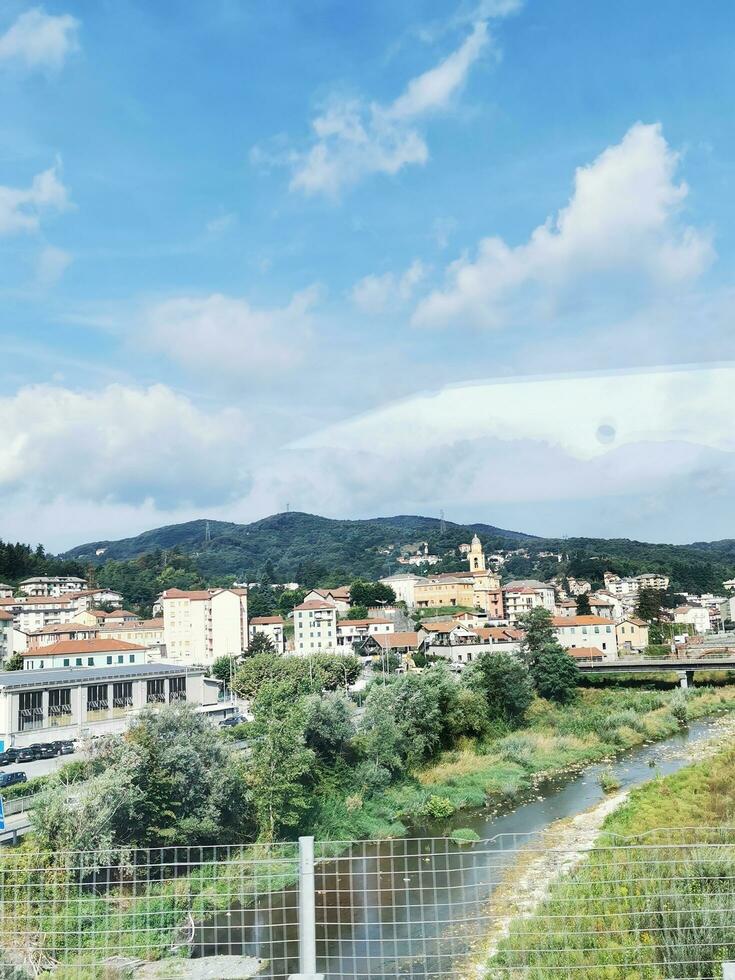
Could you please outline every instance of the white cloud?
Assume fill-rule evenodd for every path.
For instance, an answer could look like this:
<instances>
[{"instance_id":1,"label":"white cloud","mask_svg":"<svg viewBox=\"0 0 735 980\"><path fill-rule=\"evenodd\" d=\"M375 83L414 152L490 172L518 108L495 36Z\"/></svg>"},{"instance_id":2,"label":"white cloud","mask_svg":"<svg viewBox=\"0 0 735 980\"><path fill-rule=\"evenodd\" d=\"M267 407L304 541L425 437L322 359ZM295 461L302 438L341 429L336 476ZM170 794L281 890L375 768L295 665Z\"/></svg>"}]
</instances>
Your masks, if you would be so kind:
<instances>
[{"instance_id":1,"label":"white cloud","mask_svg":"<svg viewBox=\"0 0 735 980\"><path fill-rule=\"evenodd\" d=\"M420 260L415 260L400 277L392 273L365 276L354 285L350 294L353 303L362 311L369 314L380 313L406 302L412 297L417 287L426 275L426 269Z\"/></svg>"},{"instance_id":2,"label":"white cloud","mask_svg":"<svg viewBox=\"0 0 735 980\"><path fill-rule=\"evenodd\" d=\"M419 303L412 321L421 326L471 325L490 328L548 320L570 299L578 306L599 300L598 288L607 282L629 289L666 290L693 282L711 260L714 253L708 233L680 222L679 214L689 190L685 182L675 180L680 156L667 145L659 125L636 123L619 144L607 148L593 163L576 170L573 194L567 206L534 230L526 243L513 247L499 237L484 238L479 244L476 257L463 256L447 267L445 288L434 291Z\"/></svg>"},{"instance_id":3,"label":"white cloud","mask_svg":"<svg viewBox=\"0 0 735 980\"><path fill-rule=\"evenodd\" d=\"M42 7L35 7L21 14L4 34L0 35L0 63L19 63L29 69L43 68L58 69L62 66L67 56L78 49L78 39L79 21L72 16L67 14L57 16L46 14Z\"/></svg>"},{"instance_id":4,"label":"white cloud","mask_svg":"<svg viewBox=\"0 0 735 980\"><path fill-rule=\"evenodd\" d=\"M236 224L238 220L236 212L228 212L217 216L208 221L206 225L207 233L214 236L222 234Z\"/></svg>"},{"instance_id":5,"label":"white cloud","mask_svg":"<svg viewBox=\"0 0 735 980\"><path fill-rule=\"evenodd\" d=\"M80 393L60 386L41 385L23 388L11 397L0 398L0 429L3 433L3 451L0 455L0 497L22 493L47 501L59 497L140 504L148 500L166 504L218 502L243 488L243 464L250 437L250 426L243 414L233 409L203 413L185 397L160 384L141 389L112 384L97 392Z\"/></svg>"},{"instance_id":6,"label":"white cloud","mask_svg":"<svg viewBox=\"0 0 735 980\"><path fill-rule=\"evenodd\" d=\"M244 299L215 294L204 297L178 297L155 304L144 315L145 337L149 343L163 351L173 360L195 370L215 370L219 375L228 374L239 376L251 369L276 370L291 366L300 359L309 336L312 319L311 311L319 296L319 287L313 286L294 295L287 307L257 310Z\"/></svg>"},{"instance_id":7,"label":"white cloud","mask_svg":"<svg viewBox=\"0 0 735 980\"><path fill-rule=\"evenodd\" d=\"M446 110L463 86L470 70L488 44L488 30L486 21L477 21L471 32L459 47L434 67L411 80L402 94L387 105L355 99L335 98L312 122L315 140L308 152L288 155L293 171L290 187L310 195L338 196L345 188L372 174L395 174L407 165L423 165L430 155L425 139L417 124L430 113ZM255 148L253 162L262 162L265 156Z\"/></svg>"},{"instance_id":8,"label":"white cloud","mask_svg":"<svg viewBox=\"0 0 735 980\"><path fill-rule=\"evenodd\" d=\"M59 175L60 167L58 163L34 177L29 188L14 188L0 185L0 235L10 235L20 233L37 231L40 227L42 216L50 212L62 212L71 206L67 189L61 181Z\"/></svg>"},{"instance_id":9,"label":"white cloud","mask_svg":"<svg viewBox=\"0 0 735 980\"><path fill-rule=\"evenodd\" d=\"M41 249L36 260L36 280L41 287L48 287L57 283L73 260L72 254L56 246L48 245Z\"/></svg>"}]
</instances>

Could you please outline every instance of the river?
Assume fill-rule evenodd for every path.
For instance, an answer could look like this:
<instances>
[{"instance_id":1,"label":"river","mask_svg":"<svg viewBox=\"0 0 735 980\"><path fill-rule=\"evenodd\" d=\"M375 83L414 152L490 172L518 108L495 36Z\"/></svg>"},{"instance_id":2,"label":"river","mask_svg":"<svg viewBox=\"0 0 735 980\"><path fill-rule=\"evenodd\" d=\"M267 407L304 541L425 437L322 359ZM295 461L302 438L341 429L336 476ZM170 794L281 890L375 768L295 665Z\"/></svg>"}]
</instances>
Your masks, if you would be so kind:
<instances>
[{"instance_id":1,"label":"river","mask_svg":"<svg viewBox=\"0 0 735 980\"><path fill-rule=\"evenodd\" d=\"M483 917L490 895L518 856L518 849L548 829L556 820L580 814L606 797L598 782L602 770L612 773L622 789L638 786L658 776L673 773L691 761L692 747L717 732L717 720L697 722L672 738L635 749L608 763L592 765L580 772L556 777L536 788L534 798L496 811L465 811L440 824L422 828L425 837L360 843L338 858L319 862L316 868L318 965L327 980L406 977L437 978L463 975L458 965L489 924ZM225 954L260 956L269 962L258 976L278 979L297 972L297 890L288 888L269 896L268 909L234 907L211 917L196 930L194 956ZM473 829L481 842L463 846L445 837L459 827Z\"/></svg>"}]
</instances>

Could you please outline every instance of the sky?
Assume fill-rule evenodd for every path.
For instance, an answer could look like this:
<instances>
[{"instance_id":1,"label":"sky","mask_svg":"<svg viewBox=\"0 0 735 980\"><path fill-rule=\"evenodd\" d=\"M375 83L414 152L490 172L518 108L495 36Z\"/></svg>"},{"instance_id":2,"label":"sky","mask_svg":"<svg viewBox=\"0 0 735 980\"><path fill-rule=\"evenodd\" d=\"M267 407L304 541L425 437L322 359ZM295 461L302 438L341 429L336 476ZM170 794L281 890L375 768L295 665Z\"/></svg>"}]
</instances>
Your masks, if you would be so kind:
<instances>
[{"instance_id":1,"label":"sky","mask_svg":"<svg viewBox=\"0 0 735 980\"><path fill-rule=\"evenodd\" d=\"M43 543L50 551L199 517L247 522L290 508L337 518L414 513L556 536L589 535L680 542L735 537L735 195L734 191L735 7L720 0L554 0L370 0L362 4L323 0L51 0L43 5L0 0L0 538Z\"/></svg>"}]
</instances>

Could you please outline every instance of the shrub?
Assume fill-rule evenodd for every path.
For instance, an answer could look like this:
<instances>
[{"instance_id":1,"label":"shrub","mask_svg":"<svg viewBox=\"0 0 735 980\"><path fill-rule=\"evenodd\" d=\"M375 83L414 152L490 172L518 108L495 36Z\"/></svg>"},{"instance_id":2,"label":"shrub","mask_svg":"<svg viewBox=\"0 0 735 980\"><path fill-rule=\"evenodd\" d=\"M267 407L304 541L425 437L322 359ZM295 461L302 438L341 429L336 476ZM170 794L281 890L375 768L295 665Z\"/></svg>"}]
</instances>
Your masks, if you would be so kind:
<instances>
[{"instance_id":1,"label":"shrub","mask_svg":"<svg viewBox=\"0 0 735 980\"><path fill-rule=\"evenodd\" d=\"M621 783L613 773L609 770L604 770L599 774L598 781L600 786L605 793L611 793L620 789Z\"/></svg>"},{"instance_id":2,"label":"shrub","mask_svg":"<svg viewBox=\"0 0 735 980\"><path fill-rule=\"evenodd\" d=\"M420 809L421 815L430 819L446 819L454 814L456 808L449 798L443 796L431 795L425 800Z\"/></svg>"}]
</instances>

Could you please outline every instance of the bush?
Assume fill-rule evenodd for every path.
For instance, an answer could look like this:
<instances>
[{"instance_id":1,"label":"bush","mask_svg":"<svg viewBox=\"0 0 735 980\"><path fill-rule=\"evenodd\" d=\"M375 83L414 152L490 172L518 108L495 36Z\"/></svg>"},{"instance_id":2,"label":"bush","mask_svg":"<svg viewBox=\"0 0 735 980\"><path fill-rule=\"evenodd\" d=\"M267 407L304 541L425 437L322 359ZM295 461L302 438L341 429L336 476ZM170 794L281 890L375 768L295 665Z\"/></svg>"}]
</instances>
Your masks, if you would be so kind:
<instances>
[{"instance_id":1,"label":"bush","mask_svg":"<svg viewBox=\"0 0 735 980\"><path fill-rule=\"evenodd\" d=\"M455 812L456 808L449 798L443 796L431 795L425 800L420 809L420 813L423 817L434 820L446 819L452 816Z\"/></svg>"},{"instance_id":2,"label":"bush","mask_svg":"<svg viewBox=\"0 0 735 980\"><path fill-rule=\"evenodd\" d=\"M476 832L469 828L457 828L450 833L449 838L456 843L463 844L475 843L481 840Z\"/></svg>"},{"instance_id":3,"label":"bush","mask_svg":"<svg viewBox=\"0 0 735 980\"><path fill-rule=\"evenodd\" d=\"M553 643L542 648L535 658L531 669L531 673L539 695L560 704L566 704L573 700L576 695L580 674L575 662L558 643Z\"/></svg>"},{"instance_id":4,"label":"bush","mask_svg":"<svg viewBox=\"0 0 735 980\"><path fill-rule=\"evenodd\" d=\"M490 720L499 719L513 725L521 724L533 700L534 692L533 682L528 669L518 658L506 653L484 653L465 671L466 685L472 689L481 691L486 699Z\"/></svg>"},{"instance_id":5,"label":"bush","mask_svg":"<svg viewBox=\"0 0 735 980\"><path fill-rule=\"evenodd\" d=\"M599 773L598 782L604 793L611 793L620 789L621 785L620 781L617 778L610 770L606 770Z\"/></svg>"},{"instance_id":6,"label":"bush","mask_svg":"<svg viewBox=\"0 0 735 980\"><path fill-rule=\"evenodd\" d=\"M689 712L688 705L688 699L684 690L678 690L672 696L669 702L669 710L673 716L682 726L687 724Z\"/></svg>"}]
</instances>

